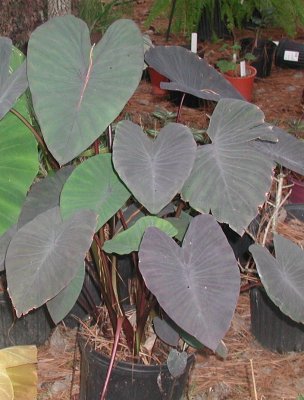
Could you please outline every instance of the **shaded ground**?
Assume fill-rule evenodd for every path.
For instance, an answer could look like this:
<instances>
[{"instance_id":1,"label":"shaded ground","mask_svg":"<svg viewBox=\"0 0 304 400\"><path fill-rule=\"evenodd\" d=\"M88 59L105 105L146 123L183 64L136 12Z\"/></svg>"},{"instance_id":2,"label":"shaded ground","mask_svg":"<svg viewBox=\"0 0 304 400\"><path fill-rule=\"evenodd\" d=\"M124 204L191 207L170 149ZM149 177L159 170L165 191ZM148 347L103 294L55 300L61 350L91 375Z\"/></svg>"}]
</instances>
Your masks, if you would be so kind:
<instances>
[{"instance_id":1,"label":"shaded ground","mask_svg":"<svg viewBox=\"0 0 304 400\"><path fill-rule=\"evenodd\" d=\"M296 399L300 393L304 394L304 357L300 354L277 355L265 350L255 341L250 332L250 313L248 296L245 294L240 297L238 308L225 341L230 351L228 358L224 361L217 359L214 355L199 354L192 376L189 393L190 398L198 400L213 399L230 399L234 400L265 399L269 400L286 399ZM301 102L304 85L304 71L278 68L274 66L270 78L255 80L253 102L263 110L267 121L289 130L298 137L304 138L304 125L301 120L303 113ZM50 343L39 348L39 399L77 399L79 372L78 361L79 357L75 341L75 331L60 326ZM1 0L0 36L12 36L15 44L25 44L30 32L45 18L45 1L39 0L29 2L21 1ZM134 121L150 127L157 126L157 121L150 115L158 106L175 112L178 108L165 97L157 97L152 95L150 83L144 79L140 84L135 94L128 104L122 116L127 112ZM206 127L208 109L204 108L194 109L183 107L181 122L196 128ZM144 32L143 22L147 15L152 0L143 0L135 2L133 17ZM155 22L153 28L149 30L154 44L165 44L164 33L168 23L164 18ZM220 43L214 44L206 42L198 44L203 51L207 60L212 63L218 58ZM263 34L277 40L283 35L279 30L269 30ZM168 44L188 44L184 38L172 35ZM304 41L304 35L300 31L296 40ZM243 31L242 36L248 36Z\"/></svg>"}]
</instances>

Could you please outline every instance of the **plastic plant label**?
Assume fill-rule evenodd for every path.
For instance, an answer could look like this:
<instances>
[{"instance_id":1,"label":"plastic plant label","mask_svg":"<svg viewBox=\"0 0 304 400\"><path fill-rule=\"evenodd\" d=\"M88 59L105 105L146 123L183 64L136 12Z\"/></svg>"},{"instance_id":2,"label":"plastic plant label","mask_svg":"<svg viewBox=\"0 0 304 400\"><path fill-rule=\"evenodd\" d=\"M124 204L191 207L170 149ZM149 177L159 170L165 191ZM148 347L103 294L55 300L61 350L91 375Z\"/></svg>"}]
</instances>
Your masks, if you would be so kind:
<instances>
[{"instance_id":1,"label":"plastic plant label","mask_svg":"<svg viewBox=\"0 0 304 400\"><path fill-rule=\"evenodd\" d=\"M295 51L293 51L285 50L284 55L284 59L285 61L289 61L298 62L299 58L299 52Z\"/></svg>"},{"instance_id":2,"label":"plastic plant label","mask_svg":"<svg viewBox=\"0 0 304 400\"><path fill-rule=\"evenodd\" d=\"M197 53L197 34L195 31L193 34L192 32L191 39L191 52L196 53Z\"/></svg>"},{"instance_id":3,"label":"plastic plant label","mask_svg":"<svg viewBox=\"0 0 304 400\"><path fill-rule=\"evenodd\" d=\"M245 77L246 75L246 65L245 61L241 61L240 64L240 75L241 77Z\"/></svg>"}]
</instances>

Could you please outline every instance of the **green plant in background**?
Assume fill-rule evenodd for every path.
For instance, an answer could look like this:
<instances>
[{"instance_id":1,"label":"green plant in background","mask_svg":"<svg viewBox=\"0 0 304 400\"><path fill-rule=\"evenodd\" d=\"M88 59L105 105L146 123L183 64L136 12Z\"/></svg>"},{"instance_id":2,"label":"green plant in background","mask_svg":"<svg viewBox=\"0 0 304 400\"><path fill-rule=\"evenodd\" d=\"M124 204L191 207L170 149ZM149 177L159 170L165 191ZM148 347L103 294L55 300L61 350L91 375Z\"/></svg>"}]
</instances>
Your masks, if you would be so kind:
<instances>
[{"instance_id":1,"label":"green plant in background","mask_svg":"<svg viewBox=\"0 0 304 400\"><path fill-rule=\"evenodd\" d=\"M245 23L251 21L256 22L260 25L275 26L280 27L290 36L295 36L297 27L304 25L304 9L302 0L287 0L283 1L279 0L220 0L221 6L221 13L223 20L227 22L227 27L235 37L235 28L241 29ZM260 15L256 17L256 11Z\"/></svg>"},{"instance_id":2,"label":"green plant in background","mask_svg":"<svg viewBox=\"0 0 304 400\"><path fill-rule=\"evenodd\" d=\"M295 36L298 27L304 26L304 9L302 0L286 0L282 1L278 0L255 0L257 10L261 12L262 17L268 9L273 11L273 25L282 28L286 33L288 35L292 37Z\"/></svg>"},{"instance_id":3,"label":"green plant in background","mask_svg":"<svg viewBox=\"0 0 304 400\"><path fill-rule=\"evenodd\" d=\"M199 21L201 15L202 7L209 7L213 9L214 0L176 0L173 17L172 26L172 31L176 33L181 33L187 35L197 31ZM175 3L170 0L155 0L153 4L148 17L145 24L148 27L157 17L162 16L169 18L172 8L172 3Z\"/></svg>"},{"instance_id":4,"label":"green plant in background","mask_svg":"<svg viewBox=\"0 0 304 400\"><path fill-rule=\"evenodd\" d=\"M229 71L234 71L235 76L239 75L239 65L240 61L245 60L248 65L253 61L255 60L255 56L251 53L247 53L241 58L240 59L239 53L241 49L241 46L237 43L236 43L231 46L227 44L224 44L220 49L220 51L228 58L218 60L216 63L217 66L223 74Z\"/></svg>"},{"instance_id":5,"label":"green plant in background","mask_svg":"<svg viewBox=\"0 0 304 400\"><path fill-rule=\"evenodd\" d=\"M86 22L89 28L90 32L94 31L99 33L104 34L108 27L116 20L122 17L123 14L130 14L131 12L133 0L113 0L109 1L95 0L80 0L79 5L79 17Z\"/></svg>"}]
</instances>

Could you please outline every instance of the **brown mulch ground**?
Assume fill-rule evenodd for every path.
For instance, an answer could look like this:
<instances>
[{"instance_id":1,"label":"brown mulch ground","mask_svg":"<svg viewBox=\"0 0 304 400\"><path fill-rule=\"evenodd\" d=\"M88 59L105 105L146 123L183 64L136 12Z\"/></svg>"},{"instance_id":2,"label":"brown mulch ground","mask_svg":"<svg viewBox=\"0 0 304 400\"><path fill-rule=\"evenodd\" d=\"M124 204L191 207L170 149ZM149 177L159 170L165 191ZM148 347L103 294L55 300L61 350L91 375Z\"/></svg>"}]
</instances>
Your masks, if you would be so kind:
<instances>
[{"instance_id":1,"label":"brown mulch ground","mask_svg":"<svg viewBox=\"0 0 304 400\"><path fill-rule=\"evenodd\" d=\"M225 338L225 342L229 350L228 358L224 361L212 355L198 355L191 381L189 393L190 398L195 400L220 399L244 400L255 399L263 400L296 399L300 393L304 394L304 358L302 354L293 353L286 355L275 354L263 349L250 334L250 315L248 295L242 294L231 327ZM79 354L75 343L76 331L59 326L49 343L40 347L38 352L39 400L61 400L76 399L79 388ZM304 70L283 69L274 66L270 78L255 80L253 102L263 110L267 121L289 130L298 137L304 138L303 125L300 124L303 113L301 102L304 85ZM2 0L2 18L0 15L0 36L13 34L17 41L21 41L37 24L41 23L43 0L38 0L29 2L23 1L24 5L8 9L14 2L10 0ZM136 122L146 125L156 123L151 114L158 106L174 112L177 108L165 97L152 96L150 84L144 79L125 109ZM196 128L205 127L207 117L205 108L194 109L183 107L181 122ZM134 18L144 33L143 23L153 0L141 0L136 2L134 10ZM167 24L166 19L154 22L153 30L149 30L154 44L165 44L164 34ZM210 63L214 62L219 55L218 50L221 43L198 43ZM168 44L188 44L186 39L172 35ZM277 40L283 35L279 30L263 33ZM24 27L22 36L20 21L16 17L20 18L24 17ZM299 32L297 39L304 42L303 32Z\"/></svg>"}]
</instances>

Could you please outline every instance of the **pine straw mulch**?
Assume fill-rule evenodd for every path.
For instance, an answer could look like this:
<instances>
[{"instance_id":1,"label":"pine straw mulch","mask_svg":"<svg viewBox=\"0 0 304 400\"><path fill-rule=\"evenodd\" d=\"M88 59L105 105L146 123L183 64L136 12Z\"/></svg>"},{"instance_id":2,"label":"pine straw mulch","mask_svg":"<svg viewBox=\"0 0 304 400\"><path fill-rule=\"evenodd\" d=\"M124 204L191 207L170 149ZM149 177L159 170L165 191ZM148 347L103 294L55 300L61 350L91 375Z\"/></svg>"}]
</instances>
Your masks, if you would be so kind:
<instances>
[{"instance_id":1,"label":"pine straw mulch","mask_svg":"<svg viewBox=\"0 0 304 400\"><path fill-rule=\"evenodd\" d=\"M276 354L262 348L250 334L250 314L249 297L247 293L240 296L239 303L231 327L224 340L229 350L227 360L219 360L215 355L205 356L199 356L192 377L192 395L200 395L199 399L218 400L229 399L241 400L257 399L262 400L295 399L304 389L304 380L302 372L304 365L304 357L296 352L284 355Z\"/></svg>"},{"instance_id":2,"label":"pine straw mulch","mask_svg":"<svg viewBox=\"0 0 304 400\"><path fill-rule=\"evenodd\" d=\"M189 390L189 399L194 400L222 400L226 399L237 400L276 400L281 399L287 400L296 399L299 394L304 392L304 358L302 354L296 353L291 353L283 355L270 352L262 348L250 334L250 310L248 293L244 293L240 297L236 312L230 329L224 340L229 350L228 358L223 360L210 353L203 353L197 354L195 367L192 372ZM79 391L79 351L76 345L76 329L72 330L61 325L55 330L55 339L51 338L51 344L39 347L38 352L39 400L77 400Z\"/></svg>"}]
</instances>

